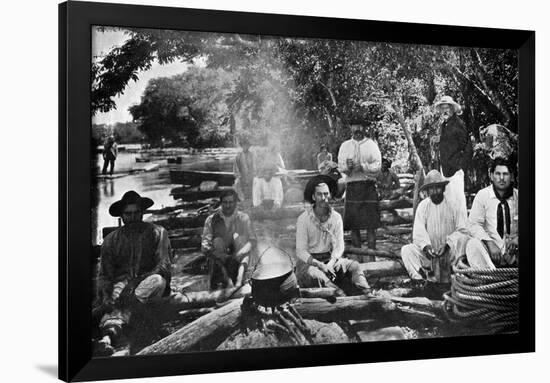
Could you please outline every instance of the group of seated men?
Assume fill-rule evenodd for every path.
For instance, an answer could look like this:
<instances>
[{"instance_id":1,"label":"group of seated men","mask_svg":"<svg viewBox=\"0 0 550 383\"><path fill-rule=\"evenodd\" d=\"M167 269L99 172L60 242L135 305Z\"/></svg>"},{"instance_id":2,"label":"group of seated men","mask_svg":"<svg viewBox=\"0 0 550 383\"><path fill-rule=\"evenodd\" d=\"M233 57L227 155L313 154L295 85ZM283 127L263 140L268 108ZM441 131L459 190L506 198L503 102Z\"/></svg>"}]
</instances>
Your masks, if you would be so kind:
<instances>
[{"instance_id":1,"label":"group of seated men","mask_svg":"<svg viewBox=\"0 0 550 383\"><path fill-rule=\"evenodd\" d=\"M445 197L444 191L448 182L436 169L429 172L422 187L427 196L418 206L413 227L413 242L402 248L402 259L411 279L416 281L435 280L439 282L448 282L451 266L465 253L470 267L493 269L497 267L518 265L518 191L512 185L511 166L501 158L494 161L490 168L492 185L477 192L468 218ZM101 248L101 257L97 281L99 302L105 310L99 325L104 333L116 335L130 318L130 308L145 306L170 293L171 265L171 249L167 231L161 226L143 221L144 211L153 205L153 201L130 190L118 201L111 205L109 212L112 216L121 218L124 225L106 236ZM304 199L312 205L299 216L296 225L296 273L301 287L334 287L340 292L350 294L370 292L369 285L358 263L344 257L344 227L341 215L331 207L330 201L337 189L337 182L328 175L319 175L309 180L304 192ZM202 251L207 255L211 288L221 288L241 285L246 282L248 264L254 260L257 239L250 217L238 209L238 193L231 188L220 195L221 208L206 219L202 239Z\"/></svg>"},{"instance_id":2,"label":"group of seated men","mask_svg":"<svg viewBox=\"0 0 550 383\"><path fill-rule=\"evenodd\" d=\"M413 227L413 243L402 247L401 254L404 264L412 280L421 283L426 280L437 282L448 282L451 269L465 253L470 268L493 269L497 267L518 266L518 190L512 186L512 173L510 164L504 158L495 158L490 167L491 185L479 191L475 197L468 217L454 202L445 198L445 188L448 182L436 169L428 173L421 189L429 196L418 204Z\"/></svg>"}]
</instances>

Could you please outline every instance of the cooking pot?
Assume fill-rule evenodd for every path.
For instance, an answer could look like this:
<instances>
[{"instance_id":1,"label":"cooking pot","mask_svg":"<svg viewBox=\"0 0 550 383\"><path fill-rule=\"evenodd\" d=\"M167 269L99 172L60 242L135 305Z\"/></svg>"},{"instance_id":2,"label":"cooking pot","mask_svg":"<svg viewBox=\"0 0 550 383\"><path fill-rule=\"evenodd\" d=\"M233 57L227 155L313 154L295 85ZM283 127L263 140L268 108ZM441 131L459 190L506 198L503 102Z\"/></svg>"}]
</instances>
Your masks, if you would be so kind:
<instances>
[{"instance_id":1,"label":"cooking pot","mask_svg":"<svg viewBox=\"0 0 550 383\"><path fill-rule=\"evenodd\" d=\"M251 276L252 298L256 304L266 307L275 307L287 302L293 298L299 296L299 290L296 277L293 271L293 263L289 255L282 250L269 244L262 243L258 243L258 249L259 259Z\"/></svg>"}]
</instances>

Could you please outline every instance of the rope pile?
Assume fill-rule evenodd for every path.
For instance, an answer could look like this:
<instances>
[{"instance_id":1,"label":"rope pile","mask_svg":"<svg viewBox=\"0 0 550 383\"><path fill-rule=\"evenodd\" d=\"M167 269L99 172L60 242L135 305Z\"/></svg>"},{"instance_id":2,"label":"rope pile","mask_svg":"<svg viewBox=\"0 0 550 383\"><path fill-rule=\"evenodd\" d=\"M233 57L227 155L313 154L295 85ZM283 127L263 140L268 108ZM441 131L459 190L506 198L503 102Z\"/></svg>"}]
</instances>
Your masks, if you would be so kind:
<instances>
[{"instance_id":1,"label":"rope pile","mask_svg":"<svg viewBox=\"0 0 550 383\"><path fill-rule=\"evenodd\" d=\"M476 269L469 267L466 263L466 258L462 257L453 268L451 291L444 294L446 312L451 321L475 326L492 333L514 331L518 329L519 284L518 277L518 268Z\"/></svg>"}]
</instances>

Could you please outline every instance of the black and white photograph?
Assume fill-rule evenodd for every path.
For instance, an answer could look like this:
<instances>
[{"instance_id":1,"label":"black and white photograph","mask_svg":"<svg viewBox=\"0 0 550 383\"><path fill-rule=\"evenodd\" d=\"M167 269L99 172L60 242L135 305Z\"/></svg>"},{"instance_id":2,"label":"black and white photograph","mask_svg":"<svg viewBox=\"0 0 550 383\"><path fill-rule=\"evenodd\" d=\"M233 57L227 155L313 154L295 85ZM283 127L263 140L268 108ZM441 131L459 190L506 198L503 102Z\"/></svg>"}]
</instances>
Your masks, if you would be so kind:
<instances>
[{"instance_id":1,"label":"black and white photograph","mask_svg":"<svg viewBox=\"0 0 550 383\"><path fill-rule=\"evenodd\" d=\"M93 273L92 332L93 357L106 357L356 343L514 333L518 331L519 284L518 153L518 50L174 30L98 26L92 28L91 78L92 222Z\"/></svg>"}]
</instances>

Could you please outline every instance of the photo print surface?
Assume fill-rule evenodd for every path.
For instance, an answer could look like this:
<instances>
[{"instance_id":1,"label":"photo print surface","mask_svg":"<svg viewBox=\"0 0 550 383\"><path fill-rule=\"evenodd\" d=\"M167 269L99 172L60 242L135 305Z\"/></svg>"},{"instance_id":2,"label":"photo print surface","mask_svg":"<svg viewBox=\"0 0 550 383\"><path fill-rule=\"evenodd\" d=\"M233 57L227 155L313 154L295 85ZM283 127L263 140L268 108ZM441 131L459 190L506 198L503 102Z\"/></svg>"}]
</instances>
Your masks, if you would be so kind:
<instances>
[{"instance_id":1,"label":"photo print surface","mask_svg":"<svg viewBox=\"0 0 550 383\"><path fill-rule=\"evenodd\" d=\"M510 50L238 34L95 26L92 31L92 229L94 301L90 303L94 324L91 336L94 357L161 354L399 340L517 332L518 326L518 51Z\"/></svg>"}]
</instances>

